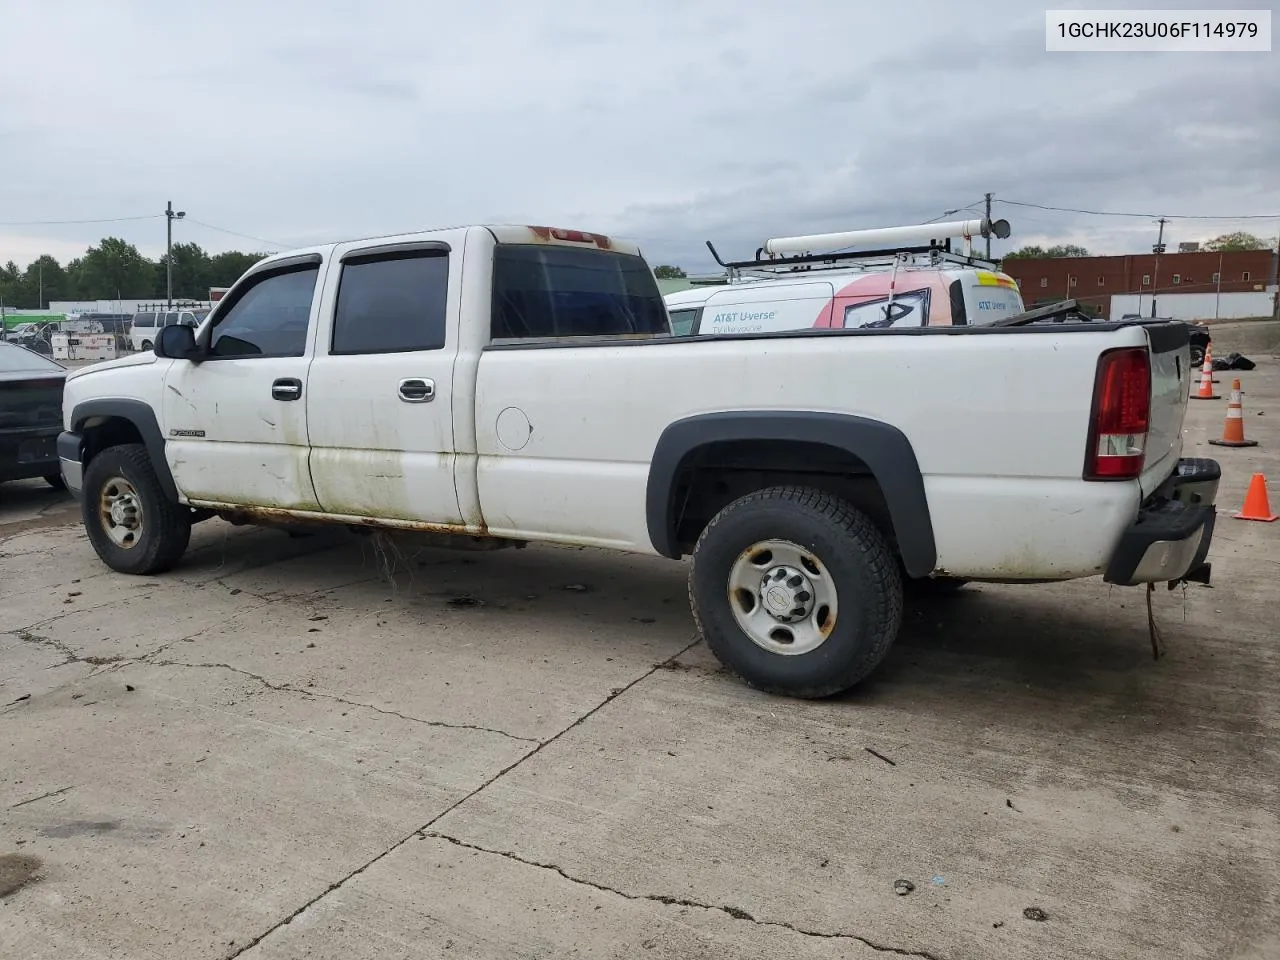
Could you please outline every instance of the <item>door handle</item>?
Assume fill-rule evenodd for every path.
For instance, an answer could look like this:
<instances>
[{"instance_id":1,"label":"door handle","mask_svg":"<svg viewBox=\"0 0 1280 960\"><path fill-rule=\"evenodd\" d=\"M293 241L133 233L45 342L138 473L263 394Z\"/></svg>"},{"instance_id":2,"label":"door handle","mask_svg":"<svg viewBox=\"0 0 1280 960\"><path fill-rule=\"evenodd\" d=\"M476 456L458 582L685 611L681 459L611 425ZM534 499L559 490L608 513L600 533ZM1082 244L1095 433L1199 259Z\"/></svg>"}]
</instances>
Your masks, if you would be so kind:
<instances>
[{"instance_id":1,"label":"door handle","mask_svg":"<svg viewBox=\"0 0 1280 960\"><path fill-rule=\"evenodd\" d=\"M412 403L423 403L433 401L435 394L435 385L433 380L420 378L408 378L400 381L398 387L398 396L402 401Z\"/></svg>"},{"instance_id":2,"label":"door handle","mask_svg":"<svg viewBox=\"0 0 1280 960\"><path fill-rule=\"evenodd\" d=\"M302 383L300 379L294 378L279 378L272 383L271 392L273 399L284 401L297 400L302 394Z\"/></svg>"}]
</instances>

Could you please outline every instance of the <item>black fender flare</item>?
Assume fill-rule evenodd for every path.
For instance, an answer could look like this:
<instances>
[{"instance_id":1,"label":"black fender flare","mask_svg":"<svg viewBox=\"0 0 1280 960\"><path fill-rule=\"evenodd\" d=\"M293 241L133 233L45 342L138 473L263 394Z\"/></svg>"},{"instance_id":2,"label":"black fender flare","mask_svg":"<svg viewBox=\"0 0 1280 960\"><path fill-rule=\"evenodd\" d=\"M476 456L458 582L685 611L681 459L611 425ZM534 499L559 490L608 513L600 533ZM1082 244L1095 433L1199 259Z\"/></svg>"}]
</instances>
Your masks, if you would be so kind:
<instances>
[{"instance_id":1,"label":"black fender flare","mask_svg":"<svg viewBox=\"0 0 1280 960\"><path fill-rule=\"evenodd\" d=\"M143 401L121 398L107 398L82 401L73 408L70 422L71 432L82 437L87 421L99 418L122 419L129 422L137 429L143 440L160 483L166 494L176 502L180 497L165 456L165 441L153 408Z\"/></svg>"},{"instance_id":2,"label":"black fender flare","mask_svg":"<svg viewBox=\"0 0 1280 960\"><path fill-rule=\"evenodd\" d=\"M674 501L677 475L689 456L704 444L734 440L803 441L825 445L844 451L865 463L883 491L905 569L911 577L925 577L935 568L937 552L923 478L913 447L903 432L888 423L853 415L811 411L769 411L720 412L693 416L672 423L662 432L651 459L646 495L646 520L651 543L660 555L679 560L682 552L676 540L678 506Z\"/></svg>"}]
</instances>

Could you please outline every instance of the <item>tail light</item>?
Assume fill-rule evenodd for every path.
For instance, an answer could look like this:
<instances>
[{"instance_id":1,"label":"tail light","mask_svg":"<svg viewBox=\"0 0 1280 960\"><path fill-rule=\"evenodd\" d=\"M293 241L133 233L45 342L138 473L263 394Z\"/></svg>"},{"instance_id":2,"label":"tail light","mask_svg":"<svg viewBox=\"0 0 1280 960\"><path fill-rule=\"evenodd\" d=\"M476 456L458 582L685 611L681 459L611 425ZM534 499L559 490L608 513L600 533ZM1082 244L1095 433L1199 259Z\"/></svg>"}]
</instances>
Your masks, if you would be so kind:
<instances>
[{"instance_id":1,"label":"tail light","mask_svg":"<svg viewBox=\"0 0 1280 960\"><path fill-rule=\"evenodd\" d=\"M1097 481L1130 480L1140 476L1144 463L1146 442L1150 427L1151 383L1150 358L1146 347L1110 349L1102 354L1098 363L1084 475L1084 479Z\"/></svg>"}]
</instances>

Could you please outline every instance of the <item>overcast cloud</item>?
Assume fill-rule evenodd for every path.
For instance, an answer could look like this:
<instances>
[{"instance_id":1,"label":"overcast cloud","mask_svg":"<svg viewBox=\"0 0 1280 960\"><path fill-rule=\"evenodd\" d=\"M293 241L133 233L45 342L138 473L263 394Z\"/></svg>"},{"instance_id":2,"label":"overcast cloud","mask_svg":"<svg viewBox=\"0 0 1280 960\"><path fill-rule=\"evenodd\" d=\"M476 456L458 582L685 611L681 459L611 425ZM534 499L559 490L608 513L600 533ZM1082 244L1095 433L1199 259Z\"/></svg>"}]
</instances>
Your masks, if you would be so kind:
<instances>
[{"instance_id":1,"label":"overcast cloud","mask_svg":"<svg viewBox=\"0 0 1280 960\"><path fill-rule=\"evenodd\" d=\"M158 215L169 198L190 216L174 232L209 249L265 249L463 223L505 221L575 226L640 239L650 260L707 270L706 238L734 256L748 256L766 237L917 222L981 201L982 195L1049 205L1171 214L1280 214L1280 54L1051 54L1044 52L1044 6L1022 2L965 4L941 0L766 2L755 0L484 2L287 0L0 0L0 259L24 264L45 251L67 260L104 235L124 236L153 257L163 251L164 219L45 227L24 222ZM996 252L1029 243L1077 242L1096 252L1139 252L1153 243L1156 226L1147 220L1089 217L996 205L1015 232ZM1242 227L1273 237L1280 233L1280 219L1260 222L1174 222L1167 241L1197 240ZM1165 2L1057 6L1236 6ZM216 231L203 223L269 241L271 245Z\"/></svg>"}]
</instances>

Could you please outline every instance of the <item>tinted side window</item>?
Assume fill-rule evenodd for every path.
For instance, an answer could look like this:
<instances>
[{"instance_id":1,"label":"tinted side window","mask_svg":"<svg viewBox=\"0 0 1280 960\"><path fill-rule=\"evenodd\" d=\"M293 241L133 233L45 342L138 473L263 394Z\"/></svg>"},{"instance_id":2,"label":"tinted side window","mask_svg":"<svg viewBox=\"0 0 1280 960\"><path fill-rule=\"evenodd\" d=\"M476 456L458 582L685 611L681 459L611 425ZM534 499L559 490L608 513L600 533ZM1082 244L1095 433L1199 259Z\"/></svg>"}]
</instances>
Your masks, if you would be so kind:
<instances>
[{"instance_id":1,"label":"tinted side window","mask_svg":"<svg viewBox=\"0 0 1280 960\"><path fill-rule=\"evenodd\" d=\"M386 254L347 258L344 262L338 291L331 348L332 354L383 353L441 349L445 343L445 323L449 261L448 255L433 251L415 251L391 255Z\"/></svg>"},{"instance_id":2,"label":"tinted side window","mask_svg":"<svg viewBox=\"0 0 1280 960\"><path fill-rule=\"evenodd\" d=\"M555 337L608 336L669 333L668 314L651 270L640 257L601 250L535 245L500 245L494 255L494 295L491 331L492 339Z\"/></svg>"},{"instance_id":3,"label":"tinted side window","mask_svg":"<svg viewBox=\"0 0 1280 960\"><path fill-rule=\"evenodd\" d=\"M306 335L314 290L318 275L318 266L309 265L279 273L268 274L241 293L237 293L236 300L226 308L215 324L210 353L212 357L284 357L301 356L305 353Z\"/></svg>"},{"instance_id":4,"label":"tinted side window","mask_svg":"<svg viewBox=\"0 0 1280 960\"><path fill-rule=\"evenodd\" d=\"M141 313L135 315L133 319L133 325L140 328L149 328L155 326L156 314L152 313Z\"/></svg>"},{"instance_id":5,"label":"tinted side window","mask_svg":"<svg viewBox=\"0 0 1280 960\"><path fill-rule=\"evenodd\" d=\"M170 312L163 315L164 317L162 326L166 326L176 324L178 320L178 312Z\"/></svg>"}]
</instances>

